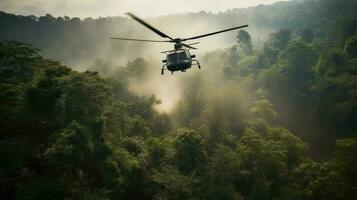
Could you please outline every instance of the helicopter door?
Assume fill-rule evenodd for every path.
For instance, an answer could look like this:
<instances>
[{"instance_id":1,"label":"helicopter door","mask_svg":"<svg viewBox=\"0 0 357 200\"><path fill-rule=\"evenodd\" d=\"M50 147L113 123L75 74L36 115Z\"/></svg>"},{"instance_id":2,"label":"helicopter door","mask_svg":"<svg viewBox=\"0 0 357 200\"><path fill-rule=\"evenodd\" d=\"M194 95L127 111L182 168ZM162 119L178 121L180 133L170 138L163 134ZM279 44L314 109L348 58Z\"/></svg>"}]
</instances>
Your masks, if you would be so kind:
<instances>
[{"instance_id":1,"label":"helicopter door","mask_svg":"<svg viewBox=\"0 0 357 200\"><path fill-rule=\"evenodd\" d=\"M192 63L191 57L189 51L185 50L180 52L179 51L178 56L177 63L182 71L182 69L185 69L190 68L191 66L191 61Z\"/></svg>"},{"instance_id":2,"label":"helicopter door","mask_svg":"<svg viewBox=\"0 0 357 200\"><path fill-rule=\"evenodd\" d=\"M175 67L175 66L177 62L177 54L175 53L171 53L173 54L168 54L167 57L167 66L170 67Z\"/></svg>"},{"instance_id":3,"label":"helicopter door","mask_svg":"<svg viewBox=\"0 0 357 200\"><path fill-rule=\"evenodd\" d=\"M189 53L188 55L188 51L184 51L177 53L178 57L178 61L181 62L187 62L190 58Z\"/></svg>"}]
</instances>

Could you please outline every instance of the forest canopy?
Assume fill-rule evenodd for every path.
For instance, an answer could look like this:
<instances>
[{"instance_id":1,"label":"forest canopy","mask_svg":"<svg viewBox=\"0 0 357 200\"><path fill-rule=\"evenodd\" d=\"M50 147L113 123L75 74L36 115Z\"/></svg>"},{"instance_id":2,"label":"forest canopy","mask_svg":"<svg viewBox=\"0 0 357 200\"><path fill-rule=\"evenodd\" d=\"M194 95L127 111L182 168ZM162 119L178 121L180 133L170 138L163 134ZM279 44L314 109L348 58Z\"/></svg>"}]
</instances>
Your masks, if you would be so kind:
<instances>
[{"instance_id":1,"label":"forest canopy","mask_svg":"<svg viewBox=\"0 0 357 200\"><path fill-rule=\"evenodd\" d=\"M357 35L356 1L311 0L281 3L242 10L235 9L214 16L221 19L223 15L247 14L254 17L254 22L264 24L273 30L262 44L254 42L254 34L249 30L242 30L236 33L236 41L226 48L205 52L200 56L204 68L200 70L192 69L178 80L183 93L171 112L158 111L157 107L163 101L154 95L140 95L131 88L139 82L143 85L152 81L151 73L160 73L151 67L150 59L136 58L119 67L110 60L100 58L80 72L53 59L63 60L72 59L79 55L86 57L101 49L94 43L85 43L86 37L78 37L88 24L101 24L106 28L112 19L55 18L49 15L40 17L30 16L18 16L0 12L0 151L0 196L6 199L247 199L251 200L270 199L352 199L357 196L357 125L357 55L356 51ZM186 18L213 15L207 13L189 14Z\"/></svg>"}]
</instances>

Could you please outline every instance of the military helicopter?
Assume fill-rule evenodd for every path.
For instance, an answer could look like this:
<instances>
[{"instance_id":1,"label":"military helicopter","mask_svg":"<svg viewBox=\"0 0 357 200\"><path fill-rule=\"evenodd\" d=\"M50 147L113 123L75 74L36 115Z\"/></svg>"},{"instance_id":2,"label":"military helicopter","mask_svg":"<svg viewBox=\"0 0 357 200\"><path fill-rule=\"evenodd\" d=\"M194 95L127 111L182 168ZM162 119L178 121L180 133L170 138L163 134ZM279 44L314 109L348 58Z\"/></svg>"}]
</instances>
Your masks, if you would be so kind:
<instances>
[{"instance_id":1,"label":"military helicopter","mask_svg":"<svg viewBox=\"0 0 357 200\"><path fill-rule=\"evenodd\" d=\"M130 17L144 26L157 34L163 38L167 38L169 40L156 40L140 39L117 37L111 37L111 39L124 40L130 41L145 42L159 42L174 43L174 49L172 50L161 52L166 54L166 59L161 61L165 64L161 67L161 74L163 75L165 70L170 70L172 75L176 71L180 71L184 72L188 69L193 65L197 65L200 70L201 66L199 62L195 57L197 56L190 54L190 49L196 50L196 48L192 46L200 43L199 42L188 44L182 42L184 42L213 35L238 29L248 27L248 25L244 25L218 31L205 34L187 38L175 38L171 37L155 28L143 20L131 13L125 13Z\"/></svg>"}]
</instances>

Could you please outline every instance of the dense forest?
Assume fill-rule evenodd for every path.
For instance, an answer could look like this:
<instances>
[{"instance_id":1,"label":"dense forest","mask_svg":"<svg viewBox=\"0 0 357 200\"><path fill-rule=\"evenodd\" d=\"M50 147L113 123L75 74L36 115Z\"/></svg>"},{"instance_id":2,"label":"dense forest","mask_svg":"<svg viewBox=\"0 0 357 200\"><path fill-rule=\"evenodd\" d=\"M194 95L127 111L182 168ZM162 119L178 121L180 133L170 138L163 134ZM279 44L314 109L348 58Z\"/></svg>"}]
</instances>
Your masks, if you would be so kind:
<instances>
[{"instance_id":1,"label":"dense forest","mask_svg":"<svg viewBox=\"0 0 357 200\"><path fill-rule=\"evenodd\" d=\"M164 101L154 95L142 95L132 88L144 89L149 82L154 82L152 73L159 74L159 68L148 59L135 57L122 67L109 57L91 60L106 48L103 41L108 39L113 32L109 30L111 26L126 27L124 32L132 27L128 19L119 17L113 18L85 19L47 16L21 16L0 12L0 199L237 199L259 200L263 199L312 200L356 199L357 192L357 0L307 0L286 2L245 9L235 9L216 14L202 12L167 16L155 20L164 24L179 18L194 21L214 20L218 23L238 18L261 28L240 30L234 34L235 41L226 47L204 52L198 56L204 68L191 70L179 76L164 75L176 80L180 99L170 111L164 111L157 109ZM65 66L61 61L67 64L87 57L90 64L79 72L75 66ZM113 54L127 55L135 46L121 49L119 45L111 48ZM263 41L255 40L260 36Z\"/></svg>"},{"instance_id":2,"label":"dense forest","mask_svg":"<svg viewBox=\"0 0 357 200\"><path fill-rule=\"evenodd\" d=\"M82 19L75 17L59 17L48 14L44 16L20 16L0 11L0 23L1 27L0 40L14 40L29 43L42 50L41 54L49 58L57 60L76 69L84 69L93 63L95 58L102 58L115 63L124 63L131 59L139 57L157 56L157 52L173 47L166 45L157 45L137 43L121 43L110 41L109 38L115 36L128 36L140 38L156 38L157 36L126 17L103 17L95 19L91 18ZM326 34L325 30L321 29L331 21L341 17L357 17L355 1L341 0L325 0L321 1L311 0L304 1L296 0L292 1L280 2L271 5L261 5L257 7L234 9L215 14L203 11L196 13L173 14L148 19L153 25L166 33L175 37L186 37L217 30L228 28L237 25L250 24L248 30L252 37L252 42L262 48L270 33L275 32L280 29L288 29L294 32L306 29L313 29L315 35L322 36ZM224 48L233 44L236 33L232 32L209 39L200 41L200 51L207 49L214 50L220 48Z\"/></svg>"}]
</instances>

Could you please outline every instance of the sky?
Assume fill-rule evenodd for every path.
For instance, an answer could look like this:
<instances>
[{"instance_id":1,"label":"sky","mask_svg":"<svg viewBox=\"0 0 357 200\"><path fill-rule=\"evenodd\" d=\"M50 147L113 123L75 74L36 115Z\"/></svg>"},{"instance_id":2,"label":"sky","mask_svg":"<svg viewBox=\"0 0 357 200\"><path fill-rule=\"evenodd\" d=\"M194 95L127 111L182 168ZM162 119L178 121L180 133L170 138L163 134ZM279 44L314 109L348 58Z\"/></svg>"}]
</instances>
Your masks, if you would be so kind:
<instances>
[{"instance_id":1,"label":"sky","mask_svg":"<svg viewBox=\"0 0 357 200\"><path fill-rule=\"evenodd\" d=\"M85 18L86 17L95 17L120 16L127 12L132 12L144 17L149 17L177 13L194 12L198 12L202 10L215 13L229 9L256 6L260 4L271 4L282 0L0 0L0 10L3 11L23 15L44 15L48 13L54 16L65 16Z\"/></svg>"}]
</instances>

